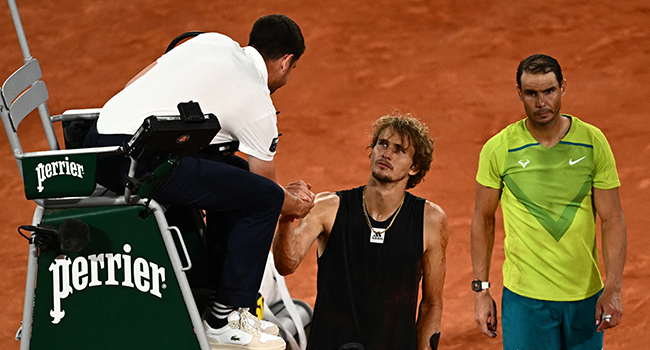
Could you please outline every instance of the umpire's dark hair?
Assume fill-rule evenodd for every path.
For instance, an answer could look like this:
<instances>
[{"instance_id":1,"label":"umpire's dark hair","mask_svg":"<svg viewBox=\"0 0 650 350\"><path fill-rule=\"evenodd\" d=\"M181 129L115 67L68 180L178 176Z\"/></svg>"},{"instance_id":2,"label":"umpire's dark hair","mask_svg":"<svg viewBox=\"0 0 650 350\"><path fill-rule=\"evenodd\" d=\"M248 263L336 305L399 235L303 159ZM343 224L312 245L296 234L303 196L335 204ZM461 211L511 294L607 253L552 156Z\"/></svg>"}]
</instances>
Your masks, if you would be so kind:
<instances>
[{"instance_id":1,"label":"umpire's dark hair","mask_svg":"<svg viewBox=\"0 0 650 350\"><path fill-rule=\"evenodd\" d=\"M521 61L518 67L516 79L517 81L517 85L521 90L521 77L524 72L535 74L543 74L553 72L560 86L562 85L563 77L561 68L557 60L547 55L541 54L536 54L528 57Z\"/></svg>"},{"instance_id":2,"label":"umpire's dark hair","mask_svg":"<svg viewBox=\"0 0 650 350\"><path fill-rule=\"evenodd\" d=\"M285 15L277 14L271 14L259 18L255 23L250 33L248 46L255 47L261 54L265 60L276 60L287 54L294 54L293 61L298 60L305 50L305 45L303 36L299 27L296 23Z\"/></svg>"}]
</instances>

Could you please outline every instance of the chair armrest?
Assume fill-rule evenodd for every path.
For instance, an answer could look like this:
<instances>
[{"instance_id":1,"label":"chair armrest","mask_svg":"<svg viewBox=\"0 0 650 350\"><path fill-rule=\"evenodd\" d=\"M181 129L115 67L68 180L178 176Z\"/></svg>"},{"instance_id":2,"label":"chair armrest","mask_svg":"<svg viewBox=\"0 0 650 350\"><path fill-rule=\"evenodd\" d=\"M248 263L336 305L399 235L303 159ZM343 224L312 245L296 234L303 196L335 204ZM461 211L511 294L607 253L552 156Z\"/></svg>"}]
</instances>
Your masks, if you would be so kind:
<instances>
[{"instance_id":1,"label":"chair armrest","mask_svg":"<svg viewBox=\"0 0 650 350\"><path fill-rule=\"evenodd\" d=\"M88 109L73 109L64 111L63 114L59 115L51 116L52 122L60 122L79 120L96 120L99 116L101 108L92 108Z\"/></svg>"},{"instance_id":2,"label":"chair armrest","mask_svg":"<svg viewBox=\"0 0 650 350\"><path fill-rule=\"evenodd\" d=\"M67 150L53 150L32 152L21 154L15 154L16 159L22 160L24 159L40 157L57 156L63 156L85 154L100 154L123 153L121 147L122 146L108 146L104 147L83 148Z\"/></svg>"}]
</instances>

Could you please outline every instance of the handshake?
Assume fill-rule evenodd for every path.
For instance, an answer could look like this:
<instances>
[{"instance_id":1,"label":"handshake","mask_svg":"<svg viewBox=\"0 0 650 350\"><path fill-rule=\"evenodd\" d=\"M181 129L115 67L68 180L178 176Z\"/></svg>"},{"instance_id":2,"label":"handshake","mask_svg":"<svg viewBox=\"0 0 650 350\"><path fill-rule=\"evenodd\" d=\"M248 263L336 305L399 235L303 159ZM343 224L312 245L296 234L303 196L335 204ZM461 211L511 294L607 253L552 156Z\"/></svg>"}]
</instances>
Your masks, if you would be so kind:
<instances>
[{"instance_id":1,"label":"handshake","mask_svg":"<svg viewBox=\"0 0 650 350\"><path fill-rule=\"evenodd\" d=\"M315 194L311 190L311 185L301 180L291 182L284 187L285 193L285 203L282 210L281 220L287 220L292 221L295 219L301 219L308 215L314 205Z\"/></svg>"}]
</instances>

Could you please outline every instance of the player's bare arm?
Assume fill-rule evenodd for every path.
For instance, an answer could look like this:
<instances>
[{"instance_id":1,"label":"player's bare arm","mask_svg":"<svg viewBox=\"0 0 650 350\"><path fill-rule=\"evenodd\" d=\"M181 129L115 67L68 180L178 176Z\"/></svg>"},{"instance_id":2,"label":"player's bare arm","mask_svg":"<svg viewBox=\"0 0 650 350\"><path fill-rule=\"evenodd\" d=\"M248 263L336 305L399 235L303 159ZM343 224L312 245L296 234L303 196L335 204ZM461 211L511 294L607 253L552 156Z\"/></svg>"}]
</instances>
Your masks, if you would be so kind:
<instances>
[{"instance_id":1,"label":"player's bare arm","mask_svg":"<svg viewBox=\"0 0 650 350\"><path fill-rule=\"evenodd\" d=\"M307 215L314 205L314 195L310 190L308 185L302 181L292 183L294 186L292 191L287 190L284 186L285 198L282 209L282 214L292 216L296 218L302 218ZM252 156L248 156L249 167L251 172L269 179L277 183L278 183L274 161L264 161Z\"/></svg>"},{"instance_id":2,"label":"player's bare arm","mask_svg":"<svg viewBox=\"0 0 650 350\"><path fill-rule=\"evenodd\" d=\"M424 238L423 267L422 298L419 308L417 324L418 340L418 350L425 350L430 349L429 341L433 334L440 331L443 307L443 288L446 271L446 249L449 237L449 227L446 214L438 205L427 201L424 210Z\"/></svg>"},{"instance_id":3,"label":"player's bare arm","mask_svg":"<svg viewBox=\"0 0 650 350\"><path fill-rule=\"evenodd\" d=\"M598 331L617 326L621 321L623 314L621 297L623 272L626 255L626 225L620 201L618 188L603 190L593 188L593 195L594 203L601 222L602 246L604 263L606 271L605 286L602 294L598 301L596 309L596 322L598 326ZM601 315L611 315L610 321L603 320Z\"/></svg>"},{"instance_id":4,"label":"player's bare arm","mask_svg":"<svg viewBox=\"0 0 650 350\"><path fill-rule=\"evenodd\" d=\"M315 241L318 240L318 255L320 256L324 250L332 228L334 223L340 200L336 193L326 192L317 194L314 202L314 206L310 213L300 220L296 227L292 216L281 214L273 245L273 252L275 264L278 271L283 275L294 273Z\"/></svg>"},{"instance_id":5,"label":"player's bare arm","mask_svg":"<svg viewBox=\"0 0 650 350\"><path fill-rule=\"evenodd\" d=\"M471 252L473 268L473 277L482 281L489 281L489 274L495 234L495 215L500 198L501 190L487 187L477 183L476 188L476 193L475 208L472 220L471 229ZM481 332L490 337L496 337L497 322L496 311L494 300L491 296L488 289L475 293L475 320Z\"/></svg>"}]
</instances>

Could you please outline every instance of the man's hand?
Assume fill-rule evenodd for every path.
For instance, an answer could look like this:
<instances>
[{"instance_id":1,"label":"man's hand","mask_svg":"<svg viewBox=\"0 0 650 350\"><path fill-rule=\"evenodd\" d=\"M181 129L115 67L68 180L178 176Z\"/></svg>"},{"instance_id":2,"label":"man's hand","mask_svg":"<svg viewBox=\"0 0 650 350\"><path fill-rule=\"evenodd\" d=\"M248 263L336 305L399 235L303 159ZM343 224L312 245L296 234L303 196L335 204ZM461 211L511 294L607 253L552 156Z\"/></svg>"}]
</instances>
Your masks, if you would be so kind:
<instances>
[{"instance_id":1,"label":"man's hand","mask_svg":"<svg viewBox=\"0 0 650 350\"><path fill-rule=\"evenodd\" d=\"M598 327L597 331L601 332L608 328L612 328L620 324L623 315L622 304L620 293L616 288L608 288L607 285L604 289L603 293L599 298L597 302L595 319Z\"/></svg>"},{"instance_id":2,"label":"man's hand","mask_svg":"<svg viewBox=\"0 0 650 350\"><path fill-rule=\"evenodd\" d=\"M497 336L497 318L496 303L487 290L485 290L480 292L476 293L475 300L475 320L481 332L489 337L493 338Z\"/></svg>"},{"instance_id":3,"label":"man's hand","mask_svg":"<svg viewBox=\"0 0 650 350\"><path fill-rule=\"evenodd\" d=\"M302 179L297 181L291 182L285 186L288 192L302 200L308 202L313 202L315 195L311 191L311 184L305 183Z\"/></svg>"},{"instance_id":4,"label":"man's hand","mask_svg":"<svg viewBox=\"0 0 650 350\"><path fill-rule=\"evenodd\" d=\"M285 188L286 192L293 197L294 203L291 207L291 212L287 213L283 211L283 215L289 215L295 218L300 219L304 218L311 210L314 206L314 201L315 195L311 191L311 185L300 180L287 184Z\"/></svg>"}]
</instances>

